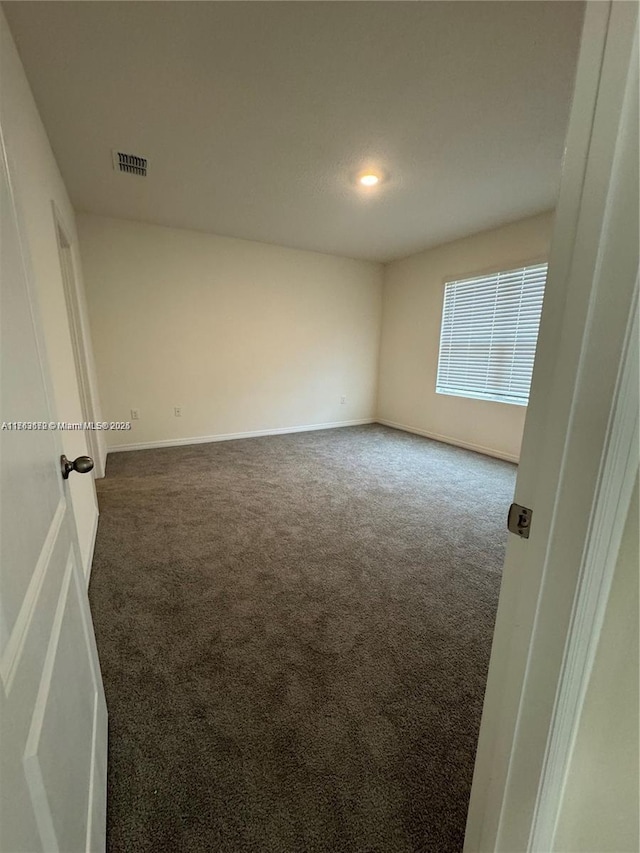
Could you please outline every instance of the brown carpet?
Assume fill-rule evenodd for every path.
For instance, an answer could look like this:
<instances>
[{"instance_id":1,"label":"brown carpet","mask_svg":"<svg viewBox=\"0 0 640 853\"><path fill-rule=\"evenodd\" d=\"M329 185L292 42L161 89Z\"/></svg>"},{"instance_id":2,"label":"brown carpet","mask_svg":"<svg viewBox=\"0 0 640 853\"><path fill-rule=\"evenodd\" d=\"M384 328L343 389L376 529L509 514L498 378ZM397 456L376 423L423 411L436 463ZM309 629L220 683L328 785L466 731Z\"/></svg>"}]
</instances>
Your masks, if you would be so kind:
<instances>
[{"instance_id":1,"label":"brown carpet","mask_svg":"<svg viewBox=\"0 0 640 853\"><path fill-rule=\"evenodd\" d=\"M370 426L110 455L106 479L98 483L101 514L90 593L110 717L108 793L108 850L113 851L256 853L393 853L461 850L506 537L505 516L514 488L515 466L380 426Z\"/></svg>"}]
</instances>

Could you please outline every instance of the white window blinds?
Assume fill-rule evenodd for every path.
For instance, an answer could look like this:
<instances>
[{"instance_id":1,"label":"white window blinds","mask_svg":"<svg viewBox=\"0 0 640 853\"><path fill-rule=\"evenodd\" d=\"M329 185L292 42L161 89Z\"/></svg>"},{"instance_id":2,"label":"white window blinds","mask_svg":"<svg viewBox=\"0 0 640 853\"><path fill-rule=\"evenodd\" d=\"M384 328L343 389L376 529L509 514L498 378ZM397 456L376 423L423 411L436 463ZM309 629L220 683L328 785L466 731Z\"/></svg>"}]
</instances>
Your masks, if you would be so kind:
<instances>
[{"instance_id":1,"label":"white window blinds","mask_svg":"<svg viewBox=\"0 0 640 853\"><path fill-rule=\"evenodd\" d=\"M527 405L528 401L548 264L544 263L477 277L445 283L445 290L436 389L438 393Z\"/></svg>"}]
</instances>

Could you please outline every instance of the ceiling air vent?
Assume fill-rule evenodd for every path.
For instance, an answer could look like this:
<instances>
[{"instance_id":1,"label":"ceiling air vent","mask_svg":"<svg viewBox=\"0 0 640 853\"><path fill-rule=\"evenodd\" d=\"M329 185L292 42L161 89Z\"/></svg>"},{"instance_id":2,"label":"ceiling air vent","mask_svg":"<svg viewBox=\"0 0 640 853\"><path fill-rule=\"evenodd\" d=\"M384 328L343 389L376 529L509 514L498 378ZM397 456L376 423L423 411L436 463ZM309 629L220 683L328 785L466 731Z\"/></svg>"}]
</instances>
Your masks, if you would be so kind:
<instances>
[{"instance_id":1,"label":"ceiling air vent","mask_svg":"<svg viewBox=\"0 0 640 853\"><path fill-rule=\"evenodd\" d=\"M147 176L148 159L135 155L129 154L114 150L113 153L113 164L115 170L124 173L142 176Z\"/></svg>"}]
</instances>

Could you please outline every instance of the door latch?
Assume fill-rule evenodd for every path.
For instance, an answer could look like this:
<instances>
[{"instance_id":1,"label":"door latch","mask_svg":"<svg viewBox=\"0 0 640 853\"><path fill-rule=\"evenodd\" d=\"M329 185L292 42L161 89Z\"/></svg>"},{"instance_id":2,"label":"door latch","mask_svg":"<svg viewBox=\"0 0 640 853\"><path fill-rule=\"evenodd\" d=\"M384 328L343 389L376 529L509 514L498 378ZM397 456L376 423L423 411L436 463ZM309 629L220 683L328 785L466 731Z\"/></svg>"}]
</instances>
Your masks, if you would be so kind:
<instances>
[{"instance_id":1,"label":"door latch","mask_svg":"<svg viewBox=\"0 0 640 853\"><path fill-rule=\"evenodd\" d=\"M533 512L532 509L525 507L516 503L512 503L509 509L507 524L508 530L512 533L526 539L529 538L531 522Z\"/></svg>"}]
</instances>

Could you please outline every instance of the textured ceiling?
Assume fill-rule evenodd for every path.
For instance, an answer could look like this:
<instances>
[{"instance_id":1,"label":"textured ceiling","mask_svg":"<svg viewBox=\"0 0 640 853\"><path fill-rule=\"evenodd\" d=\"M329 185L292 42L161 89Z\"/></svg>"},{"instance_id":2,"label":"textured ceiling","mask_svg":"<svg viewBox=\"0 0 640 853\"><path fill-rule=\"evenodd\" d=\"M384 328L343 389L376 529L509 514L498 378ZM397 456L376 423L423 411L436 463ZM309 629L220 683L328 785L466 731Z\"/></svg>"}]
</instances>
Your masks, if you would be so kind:
<instances>
[{"instance_id":1,"label":"textured ceiling","mask_svg":"<svg viewBox=\"0 0 640 853\"><path fill-rule=\"evenodd\" d=\"M553 207L556 195L583 11L582 2L8 2L4 7L73 204L81 210L354 257L385 261ZM149 157L148 178L120 175L112 169L111 148ZM376 191L357 190L352 178L365 165L384 170L389 179Z\"/></svg>"}]
</instances>

